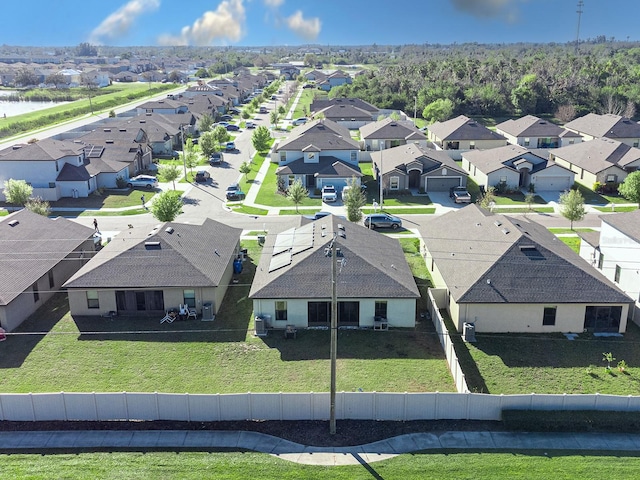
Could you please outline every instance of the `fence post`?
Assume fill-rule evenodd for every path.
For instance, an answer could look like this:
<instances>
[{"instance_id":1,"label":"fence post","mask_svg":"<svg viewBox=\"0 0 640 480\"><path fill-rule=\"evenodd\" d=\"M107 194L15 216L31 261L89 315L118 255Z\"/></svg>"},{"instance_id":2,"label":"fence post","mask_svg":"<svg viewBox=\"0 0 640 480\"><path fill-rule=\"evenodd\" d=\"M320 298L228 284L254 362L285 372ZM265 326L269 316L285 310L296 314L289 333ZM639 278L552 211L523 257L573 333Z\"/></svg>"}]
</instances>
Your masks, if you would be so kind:
<instances>
[{"instance_id":1,"label":"fence post","mask_svg":"<svg viewBox=\"0 0 640 480\"><path fill-rule=\"evenodd\" d=\"M60 391L63 406L64 416L65 421L68 421L68 415L66 403L66 397L63 391L61 393Z\"/></svg>"},{"instance_id":2,"label":"fence post","mask_svg":"<svg viewBox=\"0 0 640 480\"><path fill-rule=\"evenodd\" d=\"M96 391L92 392L93 405L94 409L95 417L96 420L99 420L99 416L98 412L96 396Z\"/></svg>"},{"instance_id":3,"label":"fence post","mask_svg":"<svg viewBox=\"0 0 640 480\"><path fill-rule=\"evenodd\" d=\"M249 420L253 420L252 407L252 401L251 392L247 392L247 400L249 412Z\"/></svg>"},{"instance_id":4,"label":"fence post","mask_svg":"<svg viewBox=\"0 0 640 480\"><path fill-rule=\"evenodd\" d=\"M185 392L187 409L187 418L189 422L191 422L190 405L190 396L188 392Z\"/></svg>"},{"instance_id":5,"label":"fence post","mask_svg":"<svg viewBox=\"0 0 640 480\"><path fill-rule=\"evenodd\" d=\"M131 420L128 408L128 403L126 391L123 391L122 393L123 397L126 415L126 417L129 422L130 418Z\"/></svg>"},{"instance_id":6,"label":"fence post","mask_svg":"<svg viewBox=\"0 0 640 480\"><path fill-rule=\"evenodd\" d=\"M35 407L33 401L33 396L31 392L28 393L28 394L30 401L31 408L32 414L32 421L35 421L36 419Z\"/></svg>"}]
</instances>

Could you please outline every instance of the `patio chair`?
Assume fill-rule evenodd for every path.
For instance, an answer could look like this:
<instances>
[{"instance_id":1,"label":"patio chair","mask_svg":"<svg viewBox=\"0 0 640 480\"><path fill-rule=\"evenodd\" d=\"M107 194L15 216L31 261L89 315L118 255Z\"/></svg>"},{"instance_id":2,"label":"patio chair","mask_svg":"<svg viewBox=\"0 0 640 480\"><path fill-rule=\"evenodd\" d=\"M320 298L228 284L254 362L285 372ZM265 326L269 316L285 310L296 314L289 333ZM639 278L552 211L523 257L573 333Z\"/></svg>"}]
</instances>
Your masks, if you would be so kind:
<instances>
[{"instance_id":1,"label":"patio chair","mask_svg":"<svg viewBox=\"0 0 640 480\"><path fill-rule=\"evenodd\" d=\"M162 318L160 322L161 324L165 322L170 323L172 323L175 319L176 315L174 311L167 311L166 315Z\"/></svg>"},{"instance_id":2,"label":"patio chair","mask_svg":"<svg viewBox=\"0 0 640 480\"><path fill-rule=\"evenodd\" d=\"M188 314L187 319L191 318L196 319L197 319L197 312L195 308L189 308L188 310Z\"/></svg>"}]
</instances>

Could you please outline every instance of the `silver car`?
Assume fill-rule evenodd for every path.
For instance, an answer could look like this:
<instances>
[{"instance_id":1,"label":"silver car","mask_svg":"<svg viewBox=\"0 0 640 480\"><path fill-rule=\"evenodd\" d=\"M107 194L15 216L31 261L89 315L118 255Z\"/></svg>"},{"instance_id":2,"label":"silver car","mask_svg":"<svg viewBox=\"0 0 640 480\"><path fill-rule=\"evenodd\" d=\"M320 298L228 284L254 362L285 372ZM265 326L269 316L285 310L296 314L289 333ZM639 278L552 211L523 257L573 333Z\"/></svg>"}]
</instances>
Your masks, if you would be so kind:
<instances>
[{"instance_id":1,"label":"silver car","mask_svg":"<svg viewBox=\"0 0 640 480\"><path fill-rule=\"evenodd\" d=\"M157 177L148 175L139 175L128 179L127 184L128 188L144 188L148 189L157 188L159 184Z\"/></svg>"}]
</instances>

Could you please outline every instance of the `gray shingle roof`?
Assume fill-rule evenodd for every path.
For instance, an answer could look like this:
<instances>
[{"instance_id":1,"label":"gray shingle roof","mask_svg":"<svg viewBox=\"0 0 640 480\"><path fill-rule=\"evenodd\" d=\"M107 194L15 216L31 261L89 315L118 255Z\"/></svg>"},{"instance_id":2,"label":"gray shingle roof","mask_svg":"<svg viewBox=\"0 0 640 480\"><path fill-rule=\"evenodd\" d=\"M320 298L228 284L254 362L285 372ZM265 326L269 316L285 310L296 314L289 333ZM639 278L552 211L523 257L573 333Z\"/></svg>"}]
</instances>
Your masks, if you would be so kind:
<instances>
[{"instance_id":1,"label":"gray shingle roof","mask_svg":"<svg viewBox=\"0 0 640 480\"><path fill-rule=\"evenodd\" d=\"M55 160L70 156L76 156L80 155L83 149L83 145L75 143L71 141L55 140L50 138L46 138L34 143L21 146L17 148L10 147L0 151L0 161L34 161Z\"/></svg>"},{"instance_id":2,"label":"gray shingle roof","mask_svg":"<svg viewBox=\"0 0 640 480\"><path fill-rule=\"evenodd\" d=\"M458 172L466 177L467 173L445 152L421 147L420 145L412 143L383 150L382 152L376 151L371 152L371 158L375 165L382 165L382 173L385 174L394 170L398 170L406 173L406 166L411 163L417 161L423 164L422 175L444 166L453 171Z\"/></svg>"},{"instance_id":3,"label":"gray shingle roof","mask_svg":"<svg viewBox=\"0 0 640 480\"><path fill-rule=\"evenodd\" d=\"M515 166L522 161L527 161L532 164L532 172L536 172L555 164L555 163L541 156L545 151L537 150L533 151L518 145L508 145L506 146L484 150L474 150L463 153L463 157L481 171L486 174L493 172L505 167L515 171Z\"/></svg>"},{"instance_id":4,"label":"gray shingle roof","mask_svg":"<svg viewBox=\"0 0 640 480\"><path fill-rule=\"evenodd\" d=\"M311 112L316 112L321 110L329 106L334 105L352 105L364 110L371 112L373 114L378 112L379 108L365 101L358 98L335 98L333 99L317 99L313 101L310 107Z\"/></svg>"},{"instance_id":5,"label":"gray shingle roof","mask_svg":"<svg viewBox=\"0 0 640 480\"><path fill-rule=\"evenodd\" d=\"M592 173L598 173L614 165L623 168L630 163L640 159L640 149L627 145L616 140L605 138L597 138L590 141L569 145L555 149L551 152L553 157L557 157L580 167Z\"/></svg>"},{"instance_id":6,"label":"gray shingle roof","mask_svg":"<svg viewBox=\"0 0 640 480\"><path fill-rule=\"evenodd\" d=\"M596 137L619 138L640 138L640 125L637 123L627 118L612 114L601 115L593 113L591 113L567 123L565 127L574 131Z\"/></svg>"},{"instance_id":7,"label":"gray shingle roof","mask_svg":"<svg viewBox=\"0 0 640 480\"><path fill-rule=\"evenodd\" d=\"M355 165L351 165L333 156L325 156L319 158L318 163L305 163L303 158L291 162L286 165L276 168L276 175L308 175L313 174L317 177L326 177L349 178L353 176L360 178L362 174L359 168Z\"/></svg>"},{"instance_id":8,"label":"gray shingle roof","mask_svg":"<svg viewBox=\"0 0 640 480\"><path fill-rule=\"evenodd\" d=\"M148 231L128 230L116 237L89 262L65 283L66 288L155 288L189 286L194 287L219 286L222 276L230 261L234 257L242 229L233 228L207 218L202 225L171 223L161 224L150 236ZM150 246L147 242L158 242L158 246ZM173 227L173 234L166 231L167 227Z\"/></svg>"},{"instance_id":9,"label":"gray shingle roof","mask_svg":"<svg viewBox=\"0 0 640 480\"><path fill-rule=\"evenodd\" d=\"M326 119L336 121L348 121L352 120L365 121L372 121L372 113L363 109L357 107L353 105L348 105L341 104L337 105L332 105L313 113L320 113L324 115Z\"/></svg>"},{"instance_id":10,"label":"gray shingle roof","mask_svg":"<svg viewBox=\"0 0 640 480\"><path fill-rule=\"evenodd\" d=\"M343 225L345 237L336 236L336 246L341 249L345 263L339 275L337 289L339 298L419 298L419 293L401 247L397 240L331 215L313 222L313 245L308 249L292 255L290 264L269 272L276 235L270 232L267 237L249 296L253 299L262 298L289 298L328 299L331 295L330 273L331 261L325 254L325 250L330 244L335 232L339 232L339 225ZM279 235L295 235L295 229L290 229Z\"/></svg>"},{"instance_id":11,"label":"gray shingle roof","mask_svg":"<svg viewBox=\"0 0 640 480\"><path fill-rule=\"evenodd\" d=\"M632 301L615 284L604 277L544 227L532 221L491 214L473 204L434 219L420 229L422 237L454 299L460 303L603 303L626 303Z\"/></svg>"},{"instance_id":12,"label":"gray shingle roof","mask_svg":"<svg viewBox=\"0 0 640 480\"><path fill-rule=\"evenodd\" d=\"M322 150L359 150L359 145L355 140L351 139L350 133L348 129L330 120L322 119L306 123L293 129L290 134L276 149L277 152L284 150L289 151L301 151L309 145L313 145Z\"/></svg>"},{"instance_id":13,"label":"gray shingle roof","mask_svg":"<svg viewBox=\"0 0 640 480\"><path fill-rule=\"evenodd\" d=\"M426 140L426 136L412 125L410 126L392 119L389 117L382 120L366 124L361 127L360 128L361 137L366 140L369 139L406 139L411 136L414 140Z\"/></svg>"},{"instance_id":14,"label":"gray shingle roof","mask_svg":"<svg viewBox=\"0 0 640 480\"><path fill-rule=\"evenodd\" d=\"M475 121L463 115L457 117L443 122L437 122L427 127L429 131L442 141L480 140L506 140L506 138L489 129Z\"/></svg>"},{"instance_id":15,"label":"gray shingle roof","mask_svg":"<svg viewBox=\"0 0 640 480\"><path fill-rule=\"evenodd\" d=\"M622 233L640 244L640 210L633 210L635 211L621 213L604 215L600 216L601 221L610 225Z\"/></svg>"},{"instance_id":16,"label":"gray shingle roof","mask_svg":"<svg viewBox=\"0 0 640 480\"><path fill-rule=\"evenodd\" d=\"M549 121L541 119L532 115L527 115L518 119L511 119L496 125L496 129L517 137L559 137L565 130L561 127Z\"/></svg>"},{"instance_id":17,"label":"gray shingle roof","mask_svg":"<svg viewBox=\"0 0 640 480\"><path fill-rule=\"evenodd\" d=\"M92 237L94 230L62 217L52 219L33 213L26 209L22 209L5 217L0 220L0 258L2 258L2 274L0 278L0 305L6 305L28 288L38 279L44 275L83 243ZM8 224L14 221L19 221L14 227Z\"/></svg>"}]
</instances>

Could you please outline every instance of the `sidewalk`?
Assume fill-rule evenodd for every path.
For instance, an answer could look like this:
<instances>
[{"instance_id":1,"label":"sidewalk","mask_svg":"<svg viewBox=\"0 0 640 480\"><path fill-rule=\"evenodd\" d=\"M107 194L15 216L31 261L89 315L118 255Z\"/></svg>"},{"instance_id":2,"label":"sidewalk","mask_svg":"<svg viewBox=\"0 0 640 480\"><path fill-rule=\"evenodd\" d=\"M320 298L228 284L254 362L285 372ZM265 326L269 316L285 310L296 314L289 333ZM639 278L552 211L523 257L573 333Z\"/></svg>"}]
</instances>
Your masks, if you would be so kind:
<instances>
[{"instance_id":1,"label":"sidewalk","mask_svg":"<svg viewBox=\"0 0 640 480\"><path fill-rule=\"evenodd\" d=\"M402 454L425 450L434 453L448 453L452 451L512 452L520 450L563 451L581 451L587 453L600 454L604 452L640 452L640 434L588 433L549 433L482 431L452 431L436 433L420 433L403 435L363 445L344 447L321 447L307 446L262 433L246 431L217 431L147 430L127 431L108 430L104 431L30 431L0 432L0 453L38 453L61 450L90 450L161 451L217 449L248 450L270 454L295 463L318 465L353 465L380 461Z\"/></svg>"}]
</instances>

